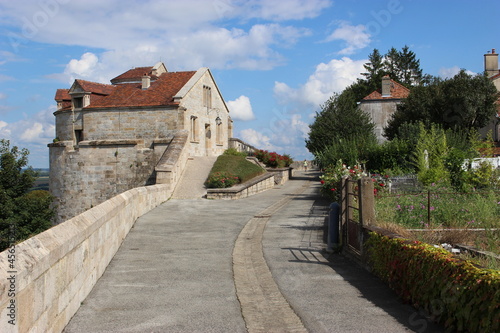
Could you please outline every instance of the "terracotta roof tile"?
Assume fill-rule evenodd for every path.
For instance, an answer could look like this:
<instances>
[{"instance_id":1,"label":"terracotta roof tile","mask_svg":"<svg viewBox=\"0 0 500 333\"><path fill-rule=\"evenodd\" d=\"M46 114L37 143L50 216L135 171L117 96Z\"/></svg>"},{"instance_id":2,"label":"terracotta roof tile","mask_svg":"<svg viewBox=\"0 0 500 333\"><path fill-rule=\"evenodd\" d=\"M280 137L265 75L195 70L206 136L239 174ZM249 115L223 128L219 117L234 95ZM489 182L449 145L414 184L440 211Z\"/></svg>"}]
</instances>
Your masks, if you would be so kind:
<instances>
[{"instance_id":1,"label":"terracotta roof tile","mask_svg":"<svg viewBox=\"0 0 500 333\"><path fill-rule=\"evenodd\" d=\"M87 108L131 107L138 106L151 106L176 105L173 99L174 95L183 87L197 71L188 71L184 72L169 72L161 74L156 81L152 82L148 89L143 90L141 83L116 84L111 94L107 96L91 96L91 103Z\"/></svg>"},{"instance_id":2,"label":"terracotta roof tile","mask_svg":"<svg viewBox=\"0 0 500 333\"><path fill-rule=\"evenodd\" d=\"M71 100L71 97L68 92L69 92L69 89L57 89L56 94L54 99L57 101L70 100Z\"/></svg>"},{"instance_id":3,"label":"terracotta roof tile","mask_svg":"<svg viewBox=\"0 0 500 333\"><path fill-rule=\"evenodd\" d=\"M76 82L81 86L84 91L95 93L93 94L107 95L111 94L115 88L115 86L107 84L96 83L94 82L77 79Z\"/></svg>"},{"instance_id":4,"label":"terracotta roof tile","mask_svg":"<svg viewBox=\"0 0 500 333\"><path fill-rule=\"evenodd\" d=\"M391 79L391 96L387 97L382 97L381 89L374 91L362 99L364 100L375 100L396 99L403 99L409 96L410 90L397 82Z\"/></svg>"},{"instance_id":5,"label":"terracotta roof tile","mask_svg":"<svg viewBox=\"0 0 500 333\"><path fill-rule=\"evenodd\" d=\"M111 78L111 83L115 84L123 82L139 82L142 80L142 76L145 74L150 75L152 80L154 80L158 78L150 73L152 73L153 66L148 66L150 67L138 67L131 69L124 73L112 79Z\"/></svg>"}]
</instances>

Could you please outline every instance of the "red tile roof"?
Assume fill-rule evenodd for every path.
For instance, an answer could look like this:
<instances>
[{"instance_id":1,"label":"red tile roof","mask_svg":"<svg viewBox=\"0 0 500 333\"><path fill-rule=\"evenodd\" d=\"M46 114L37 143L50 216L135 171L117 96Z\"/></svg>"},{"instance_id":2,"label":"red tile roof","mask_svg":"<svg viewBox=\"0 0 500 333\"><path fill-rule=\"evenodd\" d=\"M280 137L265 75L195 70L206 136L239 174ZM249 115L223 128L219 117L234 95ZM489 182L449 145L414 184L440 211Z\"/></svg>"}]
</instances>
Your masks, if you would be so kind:
<instances>
[{"instance_id":1,"label":"red tile roof","mask_svg":"<svg viewBox=\"0 0 500 333\"><path fill-rule=\"evenodd\" d=\"M158 78L152 74L153 65L148 67L138 67L131 69L124 73L112 79L111 78L111 83L115 84L123 82L140 82L145 74L151 77L152 80L156 80Z\"/></svg>"},{"instance_id":2,"label":"red tile roof","mask_svg":"<svg viewBox=\"0 0 500 333\"><path fill-rule=\"evenodd\" d=\"M57 101L70 100L71 100L71 97L68 92L69 92L69 89L57 89L56 94L54 99Z\"/></svg>"},{"instance_id":3,"label":"red tile roof","mask_svg":"<svg viewBox=\"0 0 500 333\"><path fill-rule=\"evenodd\" d=\"M391 88L390 90L391 96L386 97L382 97L381 89L379 89L375 91L363 98L363 100L376 100L397 99L402 99L407 98L410 92L410 90L397 82L391 79Z\"/></svg>"},{"instance_id":4,"label":"red tile roof","mask_svg":"<svg viewBox=\"0 0 500 333\"><path fill-rule=\"evenodd\" d=\"M96 83L94 82L77 79L74 81L76 82L81 86L84 91L94 93L94 94L107 95L111 94L112 92L115 88L115 86L107 84Z\"/></svg>"},{"instance_id":5,"label":"red tile roof","mask_svg":"<svg viewBox=\"0 0 500 333\"><path fill-rule=\"evenodd\" d=\"M107 96L91 96L91 104L86 108L100 108L123 107L176 105L173 99L174 95L183 87L197 71L187 71L185 72L169 72L161 74L156 81L152 82L148 89L143 90L141 83L116 84L111 94Z\"/></svg>"}]
</instances>

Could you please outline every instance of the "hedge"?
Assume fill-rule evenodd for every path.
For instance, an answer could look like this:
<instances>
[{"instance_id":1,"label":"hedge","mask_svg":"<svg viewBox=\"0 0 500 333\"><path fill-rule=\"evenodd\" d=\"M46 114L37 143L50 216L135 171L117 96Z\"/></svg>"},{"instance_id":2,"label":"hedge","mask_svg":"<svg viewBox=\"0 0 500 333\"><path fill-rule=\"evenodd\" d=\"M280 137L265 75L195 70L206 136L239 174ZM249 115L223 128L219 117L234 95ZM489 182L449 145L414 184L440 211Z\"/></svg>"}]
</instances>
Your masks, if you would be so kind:
<instances>
[{"instance_id":1,"label":"hedge","mask_svg":"<svg viewBox=\"0 0 500 333\"><path fill-rule=\"evenodd\" d=\"M391 238L372 232L366 244L368 248L368 259L374 273L384 281L405 301L420 309L427 311L436 321L442 323L448 331L468 332L500 332L500 271L478 268L468 261L458 259L446 250L425 243L398 238Z\"/></svg>"}]
</instances>

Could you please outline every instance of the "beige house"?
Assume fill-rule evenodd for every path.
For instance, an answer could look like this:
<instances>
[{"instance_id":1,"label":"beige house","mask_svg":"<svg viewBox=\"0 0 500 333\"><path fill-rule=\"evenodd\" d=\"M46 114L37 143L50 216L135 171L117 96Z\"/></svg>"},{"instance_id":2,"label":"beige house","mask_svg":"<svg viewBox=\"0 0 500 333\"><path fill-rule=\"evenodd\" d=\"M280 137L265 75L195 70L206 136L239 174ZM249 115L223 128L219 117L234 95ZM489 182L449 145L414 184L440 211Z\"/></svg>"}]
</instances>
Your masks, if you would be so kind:
<instances>
[{"instance_id":1,"label":"beige house","mask_svg":"<svg viewBox=\"0 0 500 333\"><path fill-rule=\"evenodd\" d=\"M484 54L484 68L486 73L497 89L500 93L500 75L498 59L498 53L495 52L495 49L492 49L492 51ZM497 146L500 146L500 98L497 102L497 109L498 111L496 117L493 117L490 122L485 128L481 129L481 133L485 136L488 132L492 132L493 139L497 144ZM497 155L500 156L500 152L497 148Z\"/></svg>"},{"instance_id":2,"label":"beige house","mask_svg":"<svg viewBox=\"0 0 500 333\"><path fill-rule=\"evenodd\" d=\"M56 93L57 110L54 114L56 118L56 139L49 145L50 157L50 191L55 196L58 209L57 222L62 222L122 192L135 187L158 183L170 183L174 188L189 156L218 156L228 148L228 142L232 135L232 123L227 106L209 69L204 67L196 71L169 72L161 61L154 66L134 68L112 79L110 84L103 84L76 79L70 89L58 89Z\"/></svg>"},{"instance_id":3,"label":"beige house","mask_svg":"<svg viewBox=\"0 0 500 333\"><path fill-rule=\"evenodd\" d=\"M385 137L383 136L384 130L392 116L396 110L399 103L409 95L409 89L393 80L387 75L382 78L382 89L373 92L361 100L359 104L361 109L362 110L371 116L372 121L375 125L374 131L379 142L380 143L386 141Z\"/></svg>"}]
</instances>

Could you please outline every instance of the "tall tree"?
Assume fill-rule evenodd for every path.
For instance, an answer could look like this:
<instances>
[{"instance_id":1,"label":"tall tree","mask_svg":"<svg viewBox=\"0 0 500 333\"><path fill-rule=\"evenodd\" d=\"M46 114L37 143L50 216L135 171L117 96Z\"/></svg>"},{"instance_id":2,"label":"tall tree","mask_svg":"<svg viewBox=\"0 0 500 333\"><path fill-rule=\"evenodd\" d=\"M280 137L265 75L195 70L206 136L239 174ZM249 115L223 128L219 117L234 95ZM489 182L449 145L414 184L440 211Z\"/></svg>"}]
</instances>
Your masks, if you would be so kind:
<instances>
[{"instance_id":1,"label":"tall tree","mask_svg":"<svg viewBox=\"0 0 500 333\"><path fill-rule=\"evenodd\" d=\"M369 62L363 65L367 72L363 73L370 85L375 84L376 88L380 88L381 82L381 78L385 75L389 75L391 78L408 87L419 85L424 81L425 77L420 66L420 61L416 58L416 54L405 45L400 51L393 47L384 55L381 55L378 49L374 49L372 53L369 56Z\"/></svg>"},{"instance_id":2,"label":"tall tree","mask_svg":"<svg viewBox=\"0 0 500 333\"><path fill-rule=\"evenodd\" d=\"M325 159L325 151L345 152L347 149L353 152L350 156L359 156L366 147L376 143L376 138L373 130L374 126L369 115L362 111L357 105L359 91L363 89L362 83L356 83L345 89L341 94L337 94L333 96L322 106L322 110L316 114L316 119L310 126L310 130L309 137L306 141L306 146L310 152L318 158ZM332 160L342 158L342 156L328 156L325 160ZM342 149L333 149L332 146L342 146Z\"/></svg>"},{"instance_id":3,"label":"tall tree","mask_svg":"<svg viewBox=\"0 0 500 333\"><path fill-rule=\"evenodd\" d=\"M27 168L29 151L26 149L20 149L16 146L10 147L10 143L8 140L0 139L0 251L10 246L12 241L20 241L49 228L54 213L50 206L52 201L51 197L47 191L39 191L29 192L33 185L36 178L37 174L31 167Z\"/></svg>"},{"instance_id":4,"label":"tall tree","mask_svg":"<svg viewBox=\"0 0 500 333\"><path fill-rule=\"evenodd\" d=\"M390 120L385 130L385 136L389 139L393 139L397 134L400 127L406 123L422 122L428 130L434 124L439 124L445 129L451 129L468 133L473 129L480 129L486 125L496 113L495 102L499 96L492 82L485 75L471 75L462 70L462 71L450 79L445 80L435 79L427 85L413 88L408 97L400 104Z\"/></svg>"},{"instance_id":5,"label":"tall tree","mask_svg":"<svg viewBox=\"0 0 500 333\"><path fill-rule=\"evenodd\" d=\"M360 73L365 77L369 84L372 88L372 90L379 88L383 76L387 74L384 68L384 58L381 54L378 49L374 49L372 53L368 56L369 62L363 65L366 71L365 73Z\"/></svg>"}]
</instances>

